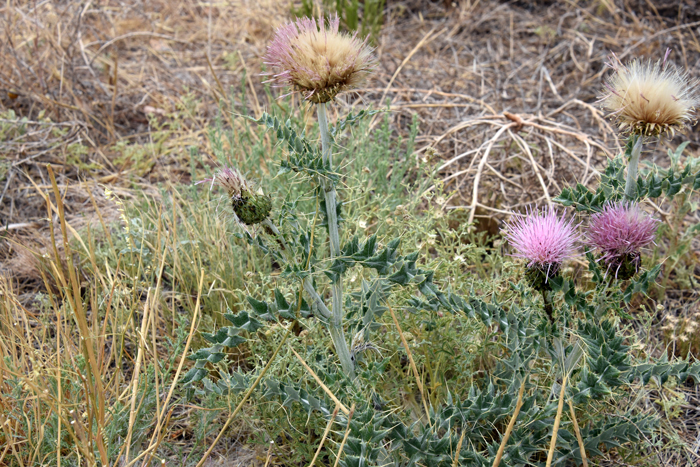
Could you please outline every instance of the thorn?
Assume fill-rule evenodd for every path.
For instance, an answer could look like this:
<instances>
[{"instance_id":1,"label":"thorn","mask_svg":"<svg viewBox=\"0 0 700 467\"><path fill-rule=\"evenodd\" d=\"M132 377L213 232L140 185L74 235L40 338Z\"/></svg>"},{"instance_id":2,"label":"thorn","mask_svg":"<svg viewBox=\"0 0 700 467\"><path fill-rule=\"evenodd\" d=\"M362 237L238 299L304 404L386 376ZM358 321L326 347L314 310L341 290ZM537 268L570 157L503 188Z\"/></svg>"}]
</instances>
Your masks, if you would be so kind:
<instances>
[{"instance_id":1,"label":"thorn","mask_svg":"<svg viewBox=\"0 0 700 467\"><path fill-rule=\"evenodd\" d=\"M667 49L664 56L662 64L662 67L665 68L667 60L672 50L671 48L667 48Z\"/></svg>"}]
</instances>

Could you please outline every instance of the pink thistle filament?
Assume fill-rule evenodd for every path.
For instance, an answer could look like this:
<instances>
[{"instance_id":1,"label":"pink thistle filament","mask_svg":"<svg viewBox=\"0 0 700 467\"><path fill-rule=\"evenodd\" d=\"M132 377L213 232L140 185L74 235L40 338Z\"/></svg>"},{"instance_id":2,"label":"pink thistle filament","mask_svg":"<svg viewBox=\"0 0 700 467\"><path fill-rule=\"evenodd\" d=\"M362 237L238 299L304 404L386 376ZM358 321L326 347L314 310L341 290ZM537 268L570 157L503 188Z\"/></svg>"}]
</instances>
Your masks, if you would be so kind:
<instances>
[{"instance_id":1,"label":"pink thistle filament","mask_svg":"<svg viewBox=\"0 0 700 467\"><path fill-rule=\"evenodd\" d=\"M633 270L625 274L625 280L638 271L641 249L653 243L659 221L649 216L639 208L637 204L622 201L615 203L607 203L601 212L591 216L587 238L589 244L601 252L601 259L609 268L615 267L617 273L626 261L631 263Z\"/></svg>"},{"instance_id":2,"label":"pink thistle filament","mask_svg":"<svg viewBox=\"0 0 700 467\"><path fill-rule=\"evenodd\" d=\"M576 256L576 243L580 237L572 220L568 221L559 217L555 209L550 207L541 211L528 211L526 215L516 217L507 224L507 229L505 236L516 252L512 255L526 260L528 268L536 268L544 272L548 275L554 275L564 261Z\"/></svg>"}]
</instances>

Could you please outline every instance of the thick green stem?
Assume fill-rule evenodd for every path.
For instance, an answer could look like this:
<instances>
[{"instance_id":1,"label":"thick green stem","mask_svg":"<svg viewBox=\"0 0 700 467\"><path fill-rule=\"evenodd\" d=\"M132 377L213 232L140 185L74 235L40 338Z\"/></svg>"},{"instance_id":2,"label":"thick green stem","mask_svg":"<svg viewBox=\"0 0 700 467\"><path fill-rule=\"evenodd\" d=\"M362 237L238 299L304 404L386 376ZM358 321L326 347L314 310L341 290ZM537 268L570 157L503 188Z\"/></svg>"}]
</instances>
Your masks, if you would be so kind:
<instances>
[{"instance_id":1,"label":"thick green stem","mask_svg":"<svg viewBox=\"0 0 700 467\"><path fill-rule=\"evenodd\" d=\"M322 187L325 199L331 248L331 256L336 257L340 255L340 248L336 204L336 191L332 182L327 178L322 178ZM319 127L321 136L322 148L322 158L325 166L332 170L332 164L331 145L326 112L326 104L322 103L317 105L318 113Z\"/></svg>"},{"instance_id":2,"label":"thick green stem","mask_svg":"<svg viewBox=\"0 0 700 467\"><path fill-rule=\"evenodd\" d=\"M548 291L542 288L541 293L543 298L545 311L549 319L550 323L554 323L553 312L553 307L548 295Z\"/></svg>"},{"instance_id":3,"label":"thick green stem","mask_svg":"<svg viewBox=\"0 0 700 467\"><path fill-rule=\"evenodd\" d=\"M625 187L625 197L629 200L634 199L637 191L637 182L638 166L643 144L643 136L638 136L632 149L629 162Z\"/></svg>"},{"instance_id":4,"label":"thick green stem","mask_svg":"<svg viewBox=\"0 0 700 467\"><path fill-rule=\"evenodd\" d=\"M354 379L354 366L344 334L343 323L344 314L342 306L342 275L332 285L332 312L329 322L329 329L334 346L344 372L348 376ZM340 255L340 246L336 205L336 191L332 182L327 178L322 178L321 181L324 194L330 242L330 257L331 261ZM317 104L317 109L322 148L322 156L324 164L328 169L332 169L331 144L326 113L326 103Z\"/></svg>"},{"instance_id":5,"label":"thick green stem","mask_svg":"<svg viewBox=\"0 0 700 467\"><path fill-rule=\"evenodd\" d=\"M330 319L331 315L331 312L318 294L311 279L311 276L307 276L303 281L304 288L311 298L311 305L314 309L314 312L318 312L324 319ZM284 237L275 224L270 219L266 219L261 223L265 226L275 235L284 249L284 253L282 253L289 264L294 264L294 261L291 257L291 250Z\"/></svg>"},{"instance_id":6,"label":"thick green stem","mask_svg":"<svg viewBox=\"0 0 700 467\"><path fill-rule=\"evenodd\" d=\"M312 277L308 276L303 281L303 286L307 293L311 299L311 304L315 312L317 312L325 319L330 319L331 313L313 286ZM283 254L288 263L294 264L294 261L291 257L291 251L282 234L273 222L269 219L265 219L262 224L268 227L273 234L278 238L284 250Z\"/></svg>"}]
</instances>

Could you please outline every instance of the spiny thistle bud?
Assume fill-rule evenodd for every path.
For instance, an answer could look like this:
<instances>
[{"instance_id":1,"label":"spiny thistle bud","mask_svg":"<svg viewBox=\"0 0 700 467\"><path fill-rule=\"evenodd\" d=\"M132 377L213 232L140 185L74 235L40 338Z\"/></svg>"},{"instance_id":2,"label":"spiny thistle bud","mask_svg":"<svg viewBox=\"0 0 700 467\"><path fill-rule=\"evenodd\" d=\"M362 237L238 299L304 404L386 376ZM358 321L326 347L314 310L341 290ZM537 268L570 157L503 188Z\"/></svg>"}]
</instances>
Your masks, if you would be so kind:
<instances>
[{"instance_id":1,"label":"spiny thistle bud","mask_svg":"<svg viewBox=\"0 0 700 467\"><path fill-rule=\"evenodd\" d=\"M217 171L211 179L205 179L198 183L208 181L225 189L232 203L233 210L241 221L245 224L252 225L260 223L266 219L271 211L272 205L271 198L259 192L255 192L247 181L237 169L225 167Z\"/></svg>"},{"instance_id":2,"label":"spiny thistle bud","mask_svg":"<svg viewBox=\"0 0 700 467\"><path fill-rule=\"evenodd\" d=\"M636 59L624 66L615 55L608 64L614 71L605 84L608 93L600 99L603 106L617 122L621 131L642 136L658 136L666 133L674 136L676 132L682 132L695 122L695 111L700 102L697 91L698 81L690 78L687 72L682 72L666 60L670 52L670 48L662 61L656 61Z\"/></svg>"},{"instance_id":3,"label":"spiny thistle bud","mask_svg":"<svg viewBox=\"0 0 700 467\"><path fill-rule=\"evenodd\" d=\"M286 24L278 29L268 49L264 62L272 68L271 80L281 86L290 85L294 90L302 93L305 98L315 103L325 103L333 100L338 93L358 87L375 67L377 62L366 40L361 41L356 34L350 35L339 32L339 20L337 15L326 23L322 20L317 23L315 19L301 18L295 22Z\"/></svg>"},{"instance_id":4,"label":"spiny thistle bud","mask_svg":"<svg viewBox=\"0 0 700 467\"><path fill-rule=\"evenodd\" d=\"M516 252L511 256L519 257L527 260L527 268L526 277L533 288L538 291L549 290L548 279L557 275L563 262L575 256L576 252L575 244L580 239L572 220L567 221L559 217L555 209L550 207L541 211L528 210L525 216L519 216L507 223L505 236Z\"/></svg>"},{"instance_id":5,"label":"spiny thistle bud","mask_svg":"<svg viewBox=\"0 0 700 467\"><path fill-rule=\"evenodd\" d=\"M615 268L615 277L624 280L630 279L638 272L640 264L640 250L653 242L659 221L647 215L636 204L624 202L607 203L601 212L591 216L587 238L588 243L601 252L601 259L607 266L608 270Z\"/></svg>"}]
</instances>

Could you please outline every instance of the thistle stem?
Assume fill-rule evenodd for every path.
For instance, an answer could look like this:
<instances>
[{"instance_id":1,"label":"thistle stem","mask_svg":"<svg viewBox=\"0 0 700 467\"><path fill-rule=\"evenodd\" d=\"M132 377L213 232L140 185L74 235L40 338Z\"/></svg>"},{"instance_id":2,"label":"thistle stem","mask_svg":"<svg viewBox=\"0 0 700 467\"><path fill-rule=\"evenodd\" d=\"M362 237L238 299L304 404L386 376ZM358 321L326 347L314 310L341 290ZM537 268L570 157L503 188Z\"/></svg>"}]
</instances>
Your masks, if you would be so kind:
<instances>
[{"instance_id":1,"label":"thistle stem","mask_svg":"<svg viewBox=\"0 0 700 467\"><path fill-rule=\"evenodd\" d=\"M342 275L332 285L332 312L329 322L329 331L344 373L351 378L354 378L354 365L345 339L343 325L344 313L342 307ZM337 195L334 185L329 179L324 177L321 182L324 194L330 244L330 257L331 261L340 255L340 247L336 206ZM322 158L324 165L328 170L332 170L332 162L331 145L325 103L317 104L317 110L322 148Z\"/></svg>"},{"instance_id":2,"label":"thistle stem","mask_svg":"<svg viewBox=\"0 0 700 467\"><path fill-rule=\"evenodd\" d=\"M328 319L332 316L330 311L314 288L311 276L307 276L303 281L303 287L311 298L312 307L325 319ZM266 219L261 223L268 227L278 239L283 247L285 259L290 263L294 263L294 260L290 256L292 251L289 247L280 231L270 219Z\"/></svg>"},{"instance_id":3,"label":"thistle stem","mask_svg":"<svg viewBox=\"0 0 700 467\"><path fill-rule=\"evenodd\" d=\"M637 191L636 186L637 182L638 166L643 144L643 137L638 135L632 149L628 166L625 188L625 198L629 200L634 199Z\"/></svg>"},{"instance_id":4,"label":"thistle stem","mask_svg":"<svg viewBox=\"0 0 700 467\"><path fill-rule=\"evenodd\" d=\"M553 309L552 304L549 298L548 291L542 288L541 292L544 304L544 308L547 315L549 319L550 323L553 323Z\"/></svg>"}]
</instances>

